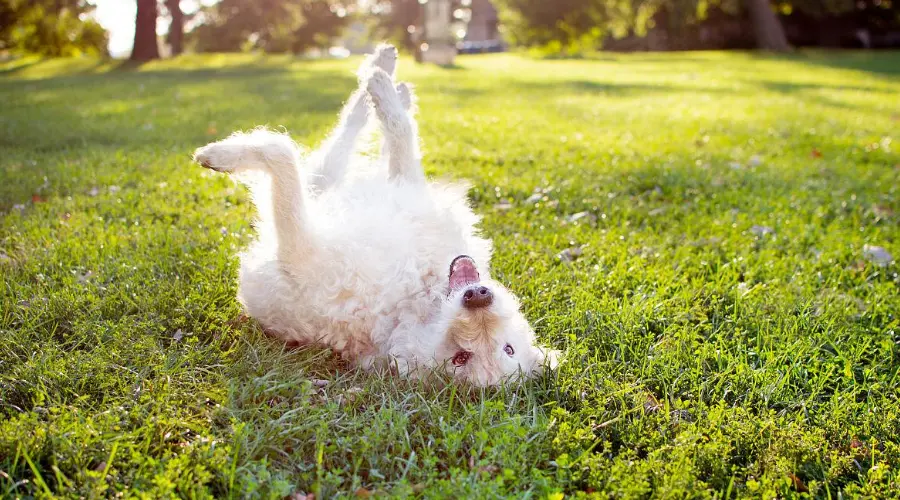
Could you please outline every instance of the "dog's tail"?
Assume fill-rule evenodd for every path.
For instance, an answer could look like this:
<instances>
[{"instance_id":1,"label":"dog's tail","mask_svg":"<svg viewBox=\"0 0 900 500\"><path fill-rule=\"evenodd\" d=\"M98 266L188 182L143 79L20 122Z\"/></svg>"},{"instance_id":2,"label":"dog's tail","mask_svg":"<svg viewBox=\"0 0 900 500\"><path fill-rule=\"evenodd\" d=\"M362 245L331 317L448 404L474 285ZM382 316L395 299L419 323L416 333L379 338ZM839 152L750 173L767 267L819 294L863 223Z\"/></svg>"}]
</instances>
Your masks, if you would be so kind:
<instances>
[{"instance_id":1,"label":"dog's tail","mask_svg":"<svg viewBox=\"0 0 900 500\"><path fill-rule=\"evenodd\" d=\"M295 263L304 258L311 247L308 229L304 190L301 185L299 168L302 160L301 148L288 136L260 128L247 133L236 133L225 139L200 148L194 154L194 160L206 168L227 173L255 171L266 173L271 182L261 183L248 179L241 179L250 189L261 219L265 222L271 222L275 230L278 259L288 263Z\"/></svg>"}]
</instances>

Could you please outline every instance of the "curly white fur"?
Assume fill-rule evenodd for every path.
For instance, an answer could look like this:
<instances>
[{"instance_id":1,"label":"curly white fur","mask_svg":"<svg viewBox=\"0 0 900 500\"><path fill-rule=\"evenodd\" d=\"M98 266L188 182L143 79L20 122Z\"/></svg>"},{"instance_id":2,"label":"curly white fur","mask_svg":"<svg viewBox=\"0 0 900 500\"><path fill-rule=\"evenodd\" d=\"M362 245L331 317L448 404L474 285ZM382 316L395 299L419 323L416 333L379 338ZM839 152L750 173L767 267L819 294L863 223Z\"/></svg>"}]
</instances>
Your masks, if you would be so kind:
<instances>
[{"instance_id":1,"label":"curly white fur","mask_svg":"<svg viewBox=\"0 0 900 500\"><path fill-rule=\"evenodd\" d=\"M239 300L267 331L289 342L328 344L361 367L369 368L384 360L396 365L403 374L418 375L428 368L445 367L457 377L479 385L491 385L521 374L530 375L556 356L536 346L534 335L513 294L488 276L492 242L478 235L475 225L479 220L467 205L465 185L426 182L420 162L416 122L411 111L415 98L407 84L394 85L392 77L397 57L395 48L384 45L365 61L360 71L361 88L351 95L331 136L307 158L288 136L261 129L238 134L196 150L195 158L202 166L226 173L262 172L263 182L245 179L260 213L259 238L241 257ZM377 162L348 168L356 141L368 119L368 100L384 134L383 156L387 165L387 176ZM460 255L470 256L460 265L481 278L453 287L461 278L449 276L451 262ZM478 291L494 298L486 306L474 306L470 298ZM476 271L470 261L482 265Z\"/></svg>"}]
</instances>

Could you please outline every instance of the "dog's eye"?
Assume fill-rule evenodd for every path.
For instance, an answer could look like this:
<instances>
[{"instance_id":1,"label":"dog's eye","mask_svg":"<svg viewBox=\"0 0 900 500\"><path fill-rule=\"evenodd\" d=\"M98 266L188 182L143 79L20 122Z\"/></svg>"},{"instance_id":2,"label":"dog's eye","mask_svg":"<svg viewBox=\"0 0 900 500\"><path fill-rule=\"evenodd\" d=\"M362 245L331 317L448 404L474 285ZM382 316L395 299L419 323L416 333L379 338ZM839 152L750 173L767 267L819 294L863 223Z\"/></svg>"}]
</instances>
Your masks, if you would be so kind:
<instances>
[{"instance_id":1,"label":"dog's eye","mask_svg":"<svg viewBox=\"0 0 900 500\"><path fill-rule=\"evenodd\" d=\"M464 366L469 360L472 354L471 352L467 351L458 351L452 359L452 363L456 366Z\"/></svg>"},{"instance_id":2,"label":"dog's eye","mask_svg":"<svg viewBox=\"0 0 900 500\"><path fill-rule=\"evenodd\" d=\"M504 352L505 351L507 355L512 356L515 354L515 350L514 349L510 344L506 344L504 348Z\"/></svg>"}]
</instances>

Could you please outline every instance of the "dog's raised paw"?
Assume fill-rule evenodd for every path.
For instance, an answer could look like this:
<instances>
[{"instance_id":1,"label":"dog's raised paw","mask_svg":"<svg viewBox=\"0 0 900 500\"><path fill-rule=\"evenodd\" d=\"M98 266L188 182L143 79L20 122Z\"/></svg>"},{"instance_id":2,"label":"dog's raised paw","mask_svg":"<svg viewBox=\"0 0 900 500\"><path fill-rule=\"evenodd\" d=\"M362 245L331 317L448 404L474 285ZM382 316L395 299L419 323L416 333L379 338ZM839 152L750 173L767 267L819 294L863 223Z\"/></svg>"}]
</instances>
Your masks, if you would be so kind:
<instances>
[{"instance_id":1,"label":"dog's raised paw","mask_svg":"<svg viewBox=\"0 0 900 500\"><path fill-rule=\"evenodd\" d=\"M372 63L375 67L383 69L392 78L395 72L398 55L397 49L393 45L387 44L382 44L377 47L373 55Z\"/></svg>"},{"instance_id":2,"label":"dog's raised paw","mask_svg":"<svg viewBox=\"0 0 900 500\"><path fill-rule=\"evenodd\" d=\"M197 149L194 153L193 158L199 165L205 168L220 172L227 173L233 171L233 162L228 159L234 155L224 150L229 149L227 145L220 143L213 143Z\"/></svg>"},{"instance_id":3,"label":"dog's raised paw","mask_svg":"<svg viewBox=\"0 0 900 500\"><path fill-rule=\"evenodd\" d=\"M388 104L392 99L398 99L390 77L385 71L376 68L369 77L366 86L367 91L376 107L383 104Z\"/></svg>"},{"instance_id":4,"label":"dog's raised paw","mask_svg":"<svg viewBox=\"0 0 900 500\"><path fill-rule=\"evenodd\" d=\"M392 79L396 69L398 54L396 49L393 45L383 44L378 46L372 54L368 55L359 69L358 75L361 80L367 79L374 69L380 69L385 71Z\"/></svg>"}]
</instances>

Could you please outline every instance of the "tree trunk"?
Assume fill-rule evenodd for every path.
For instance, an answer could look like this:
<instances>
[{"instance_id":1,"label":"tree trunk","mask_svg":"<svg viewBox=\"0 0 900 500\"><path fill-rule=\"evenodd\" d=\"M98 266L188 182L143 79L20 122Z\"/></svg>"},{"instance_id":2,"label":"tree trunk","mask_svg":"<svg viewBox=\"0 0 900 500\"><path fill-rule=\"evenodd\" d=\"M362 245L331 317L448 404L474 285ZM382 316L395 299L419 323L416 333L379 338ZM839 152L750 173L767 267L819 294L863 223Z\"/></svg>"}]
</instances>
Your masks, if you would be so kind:
<instances>
[{"instance_id":1,"label":"tree trunk","mask_svg":"<svg viewBox=\"0 0 900 500\"><path fill-rule=\"evenodd\" d=\"M770 0L746 0L746 7L750 15L750 19L752 23L758 49L768 50L778 52L786 52L790 51L790 47L788 43L782 26L777 16L770 6Z\"/></svg>"},{"instance_id":2,"label":"tree trunk","mask_svg":"<svg viewBox=\"0 0 900 500\"><path fill-rule=\"evenodd\" d=\"M135 35L133 49L130 59L134 61L145 61L159 58L159 52L156 33L156 23L158 14L157 9L157 0L137 0L137 11L135 29Z\"/></svg>"},{"instance_id":3,"label":"tree trunk","mask_svg":"<svg viewBox=\"0 0 900 500\"><path fill-rule=\"evenodd\" d=\"M183 52L184 25L184 15L180 7L180 0L166 0L166 7L172 17L167 37L171 50L173 56L177 56Z\"/></svg>"}]
</instances>

